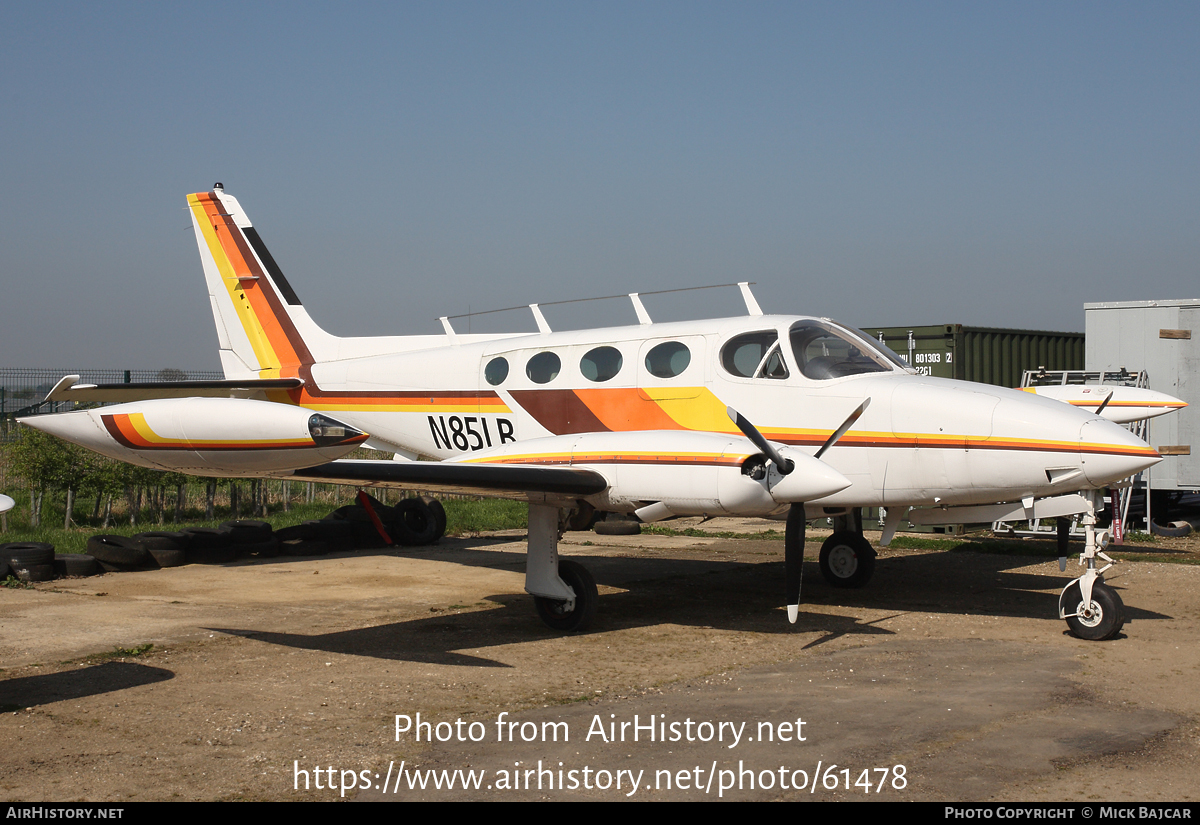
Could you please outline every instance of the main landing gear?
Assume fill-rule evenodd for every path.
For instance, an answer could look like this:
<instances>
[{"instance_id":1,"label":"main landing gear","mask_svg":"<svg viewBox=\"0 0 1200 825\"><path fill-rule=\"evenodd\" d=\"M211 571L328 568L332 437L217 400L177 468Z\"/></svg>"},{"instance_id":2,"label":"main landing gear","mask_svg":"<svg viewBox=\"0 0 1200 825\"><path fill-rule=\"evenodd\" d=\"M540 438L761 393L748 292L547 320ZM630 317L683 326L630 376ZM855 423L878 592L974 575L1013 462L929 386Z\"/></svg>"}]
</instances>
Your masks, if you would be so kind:
<instances>
[{"instance_id":1,"label":"main landing gear","mask_svg":"<svg viewBox=\"0 0 1200 825\"><path fill-rule=\"evenodd\" d=\"M1084 574L1068 584L1061 594L1059 602L1059 617L1065 619L1072 634L1082 639L1096 641L1114 638L1121 630L1125 620L1123 603L1118 593L1104 582L1102 574L1114 561L1103 552L1109 538L1107 531L1095 529L1096 517L1095 499L1091 498L1082 519L1085 529L1085 546L1080 555L1080 564L1087 564ZM1067 530L1059 530L1060 568L1065 566ZM1097 556L1109 563L1097 570L1096 561Z\"/></svg>"},{"instance_id":2,"label":"main landing gear","mask_svg":"<svg viewBox=\"0 0 1200 825\"><path fill-rule=\"evenodd\" d=\"M554 630L562 632L579 632L587 629L594 618L598 602L598 590L594 579L587 569L573 560L558 558L557 546L563 527L563 511L556 505L531 502L529 506L529 532L525 591L533 595L538 613L545 624Z\"/></svg>"},{"instance_id":3,"label":"main landing gear","mask_svg":"<svg viewBox=\"0 0 1200 825\"><path fill-rule=\"evenodd\" d=\"M876 552L863 535L861 508L854 508L849 514L834 517L834 532L822 545L819 555L819 566L821 574L830 586L838 588L862 588L868 583L874 572Z\"/></svg>"}]
</instances>

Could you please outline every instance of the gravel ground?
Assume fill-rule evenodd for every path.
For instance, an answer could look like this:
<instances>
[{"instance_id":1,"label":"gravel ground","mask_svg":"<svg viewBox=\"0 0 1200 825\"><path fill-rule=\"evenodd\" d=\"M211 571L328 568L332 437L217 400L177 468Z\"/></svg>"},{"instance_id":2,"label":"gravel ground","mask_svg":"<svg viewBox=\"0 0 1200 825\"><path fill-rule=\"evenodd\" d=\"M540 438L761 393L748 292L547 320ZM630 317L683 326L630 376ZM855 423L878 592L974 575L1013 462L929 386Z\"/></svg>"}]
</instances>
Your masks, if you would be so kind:
<instances>
[{"instance_id":1,"label":"gravel ground","mask_svg":"<svg viewBox=\"0 0 1200 825\"><path fill-rule=\"evenodd\" d=\"M590 567L600 585L601 607L592 632L562 637L542 627L524 590L522 533L453 539L417 550L183 568L53 582L0 595L0 795L11 801L443 799L891 799L955 801L1186 801L1200 797L1200 701L1196 697L1200 566L1139 561L1123 562L1106 576L1128 606L1121 637L1101 644L1074 639L1056 617L1057 594L1067 580L1053 559L961 551L881 550L874 580L862 591L830 589L808 563L800 621L788 626L782 606L782 547L775 541L647 535L621 538L569 533L561 549ZM481 771L478 789L435 788L428 770ZM781 525L730 519L704 528L749 532ZM634 718L663 723L667 741L643 731L632 742ZM1200 551L1200 542L1183 538L1166 548L1183 559ZM439 726L396 734L398 716Z\"/></svg>"}]
</instances>

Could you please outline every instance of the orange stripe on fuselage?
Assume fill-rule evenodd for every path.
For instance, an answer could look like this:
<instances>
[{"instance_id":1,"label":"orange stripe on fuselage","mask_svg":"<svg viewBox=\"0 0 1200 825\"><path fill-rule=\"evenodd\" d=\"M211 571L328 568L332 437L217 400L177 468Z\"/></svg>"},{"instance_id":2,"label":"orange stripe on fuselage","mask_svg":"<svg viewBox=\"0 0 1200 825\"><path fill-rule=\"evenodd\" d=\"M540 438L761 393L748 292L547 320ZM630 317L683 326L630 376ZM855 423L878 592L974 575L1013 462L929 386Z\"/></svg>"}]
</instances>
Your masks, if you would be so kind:
<instances>
[{"instance_id":1,"label":"orange stripe on fuselage","mask_svg":"<svg viewBox=\"0 0 1200 825\"><path fill-rule=\"evenodd\" d=\"M750 454L733 455L690 453L676 454L634 453L559 453L514 455L500 458L490 457L465 460L461 463L563 465L602 464L624 464L688 466L739 466Z\"/></svg>"},{"instance_id":2,"label":"orange stripe on fuselage","mask_svg":"<svg viewBox=\"0 0 1200 825\"><path fill-rule=\"evenodd\" d=\"M300 449L313 448L317 446L310 437L291 439L229 440L176 439L160 436L146 423L143 413L127 414L101 415L102 420L106 428L118 443L135 450L173 450L218 451ZM365 433L353 439L346 439L343 444L365 441L368 437Z\"/></svg>"}]
</instances>

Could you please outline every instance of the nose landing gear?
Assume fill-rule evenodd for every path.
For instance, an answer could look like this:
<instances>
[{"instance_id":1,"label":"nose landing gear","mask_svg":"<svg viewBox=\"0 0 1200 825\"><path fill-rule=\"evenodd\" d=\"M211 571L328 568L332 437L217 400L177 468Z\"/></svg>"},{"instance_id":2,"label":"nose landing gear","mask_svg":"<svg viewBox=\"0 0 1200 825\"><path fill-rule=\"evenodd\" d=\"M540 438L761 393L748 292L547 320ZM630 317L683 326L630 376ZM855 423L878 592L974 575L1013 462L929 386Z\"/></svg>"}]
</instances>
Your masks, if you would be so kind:
<instances>
[{"instance_id":1,"label":"nose landing gear","mask_svg":"<svg viewBox=\"0 0 1200 825\"><path fill-rule=\"evenodd\" d=\"M1096 531L1095 500L1089 500L1088 510L1082 518L1085 529L1085 546L1080 555L1080 563L1087 566L1084 574L1067 585L1059 599L1059 617L1065 619L1072 634L1082 639L1096 641L1114 638L1121 631L1125 620L1123 603L1118 593L1104 582L1102 574L1112 566L1114 560L1103 552L1108 542L1108 531ZM1097 569L1096 558L1109 562L1104 567ZM1065 558L1065 550L1060 548L1060 556Z\"/></svg>"}]
</instances>

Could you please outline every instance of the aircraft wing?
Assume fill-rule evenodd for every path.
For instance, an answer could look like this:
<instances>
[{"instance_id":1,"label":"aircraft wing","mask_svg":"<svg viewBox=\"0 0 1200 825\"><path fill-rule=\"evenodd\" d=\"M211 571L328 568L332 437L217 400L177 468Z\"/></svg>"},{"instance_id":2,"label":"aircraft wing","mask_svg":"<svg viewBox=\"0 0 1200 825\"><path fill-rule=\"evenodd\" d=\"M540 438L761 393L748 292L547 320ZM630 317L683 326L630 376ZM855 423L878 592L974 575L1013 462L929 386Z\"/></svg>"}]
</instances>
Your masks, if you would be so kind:
<instances>
[{"instance_id":1,"label":"aircraft wing","mask_svg":"<svg viewBox=\"0 0 1200 825\"><path fill-rule=\"evenodd\" d=\"M575 497L597 494L609 488L609 482L599 473L582 468L502 464L357 460L339 460L292 472L293 479L365 486L405 487L433 491L519 499L524 500L528 493L545 493Z\"/></svg>"},{"instance_id":2,"label":"aircraft wing","mask_svg":"<svg viewBox=\"0 0 1200 825\"><path fill-rule=\"evenodd\" d=\"M67 401L83 403L116 402L126 402L166 398L225 397L245 397L252 394L269 390L285 390L297 388L305 382L299 378L231 380L80 384L80 375L69 375L60 380L46 397L46 401Z\"/></svg>"}]
</instances>

